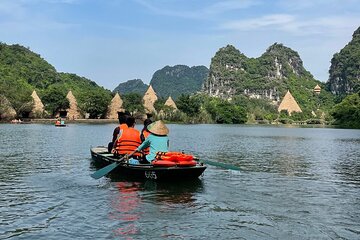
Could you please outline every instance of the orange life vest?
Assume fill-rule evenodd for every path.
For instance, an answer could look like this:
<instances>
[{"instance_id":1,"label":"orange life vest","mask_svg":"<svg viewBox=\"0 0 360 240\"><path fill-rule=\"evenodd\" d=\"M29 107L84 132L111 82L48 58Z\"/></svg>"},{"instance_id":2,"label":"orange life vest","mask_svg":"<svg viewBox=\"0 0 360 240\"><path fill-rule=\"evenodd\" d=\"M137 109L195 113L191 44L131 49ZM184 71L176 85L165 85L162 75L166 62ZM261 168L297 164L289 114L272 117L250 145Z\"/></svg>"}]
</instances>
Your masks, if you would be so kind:
<instances>
[{"instance_id":1,"label":"orange life vest","mask_svg":"<svg viewBox=\"0 0 360 240\"><path fill-rule=\"evenodd\" d=\"M150 147L148 147L142 150L142 151L144 155L148 155L150 152ZM146 130L145 129L142 133L145 139L150 135L150 132Z\"/></svg>"},{"instance_id":2,"label":"orange life vest","mask_svg":"<svg viewBox=\"0 0 360 240\"><path fill-rule=\"evenodd\" d=\"M122 123L124 124L120 124L119 127L119 131L126 129L128 129L128 127L126 123Z\"/></svg>"},{"instance_id":3,"label":"orange life vest","mask_svg":"<svg viewBox=\"0 0 360 240\"><path fill-rule=\"evenodd\" d=\"M136 129L132 128L123 129L123 130L121 134L116 143L115 149L118 155L119 154L120 155L129 154L136 150L137 148L141 143L140 136L140 132ZM143 153L137 152L132 156L136 156L141 157Z\"/></svg>"},{"instance_id":4,"label":"orange life vest","mask_svg":"<svg viewBox=\"0 0 360 240\"><path fill-rule=\"evenodd\" d=\"M157 152L156 157L156 159L163 160L167 160L176 162L179 161L190 161L194 160L194 156L189 154L187 154L180 152Z\"/></svg>"}]
</instances>

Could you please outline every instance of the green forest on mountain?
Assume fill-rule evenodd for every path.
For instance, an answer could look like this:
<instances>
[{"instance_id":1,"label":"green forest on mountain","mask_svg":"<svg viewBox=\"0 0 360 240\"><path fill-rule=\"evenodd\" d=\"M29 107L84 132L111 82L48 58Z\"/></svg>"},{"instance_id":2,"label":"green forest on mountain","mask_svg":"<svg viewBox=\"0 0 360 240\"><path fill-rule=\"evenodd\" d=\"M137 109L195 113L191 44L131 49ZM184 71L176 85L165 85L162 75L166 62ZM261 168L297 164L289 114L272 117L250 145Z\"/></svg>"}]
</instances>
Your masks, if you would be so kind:
<instances>
[{"instance_id":1,"label":"green forest on mountain","mask_svg":"<svg viewBox=\"0 0 360 240\"><path fill-rule=\"evenodd\" d=\"M360 100L359 93L360 79L360 31L358 28L354 33L352 41L347 45L339 53L335 53L331 63L329 80L326 84L317 80L302 66L302 62L297 52L277 43L269 47L265 53L258 58L248 58L233 46L229 45L220 49L211 60L210 70L203 66L188 67L184 65L168 66L155 72L150 83L158 94L158 99L154 105L157 113L155 117L174 122L203 123L290 123L294 122L321 123L331 123L352 128L360 128L359 117ZM120 92L124 102L123 107L134 113L145 113L142 99L143 93L148 86L139 79L133 80L120 86L112 92L99 86L91 80L69 73L60 73L39 55L20 45L8 45L0 42L0 120L6 120L6 114L10 105L16 112L16 117L27 117L33 106L31 95L34 89L37 93L45 106L46 112L34 117L45 118L51 118L59 111L69 108L69 101L65 98L70 89L74 95L83 114L88 113L90 118L104 118L111 100L116 92ZM301 107L302 113L293 112L290 116L286 111L278 112L274 99L281 99L288 89ZM175 111L170 107L163 105L169 95L174 98L179 111ZM320 95L314 92L315 85L319 85L321 89ZM260 97L269 92L274 96ZM252 94L259 97L248 97Z\"/></svg>"}]
</instances>

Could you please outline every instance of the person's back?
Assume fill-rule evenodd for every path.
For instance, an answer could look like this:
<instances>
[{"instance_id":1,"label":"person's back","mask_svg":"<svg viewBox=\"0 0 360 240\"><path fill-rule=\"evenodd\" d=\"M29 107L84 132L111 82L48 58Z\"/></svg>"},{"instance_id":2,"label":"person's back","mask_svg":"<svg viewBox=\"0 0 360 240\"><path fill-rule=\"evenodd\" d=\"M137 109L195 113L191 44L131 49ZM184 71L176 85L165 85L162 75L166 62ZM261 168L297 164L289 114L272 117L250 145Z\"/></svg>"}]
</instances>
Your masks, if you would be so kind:
<instances>
[{"instance_id":1,"label":"person's back","mask_svg":"<svg viewBox=\"0 0 360 240\"><path fill-rule=\"evenodd\" d=\"M135 118L131 116L128 116L127 119L127 123L126 123L128 128L125 129L120 132L120 135L115 144L115 151L116 155L120 155L120 156L134 152L141 143L140 134L138 130L134 128L135 122ZM135 157L141 157L142 153L138 152L132 155Z\"/></svg>"},{"instance_id":2,"label":"person's back","mask_svg":"<svg viewBox=\"0 0 360 240\"><path fill-rule=\"evenodd\" d=\"M119 125L114 129L113 133L112 140L108 145L108 152L112 152L114 145L121 131L122 131L127 128L128 128L127 123L126 125L126 120L129 115L129 113L125 112L118 112L118 115Z\"/></svg>"},{"instance_id":3,"label":"person's back","mask_svg":"<svg viewBox=\"0 0 360 240\"><path fill-rule=\"evenodd\" d=\"M150 147L150 153L146 156L146 160L151 163L155 158L157 152L168 152L169 146L169 139L167 135L169 131L165 125L161 120L153 123L148 126L148 130L150 134L145 140L136 150L140 151L148 147Z\"/></svg>"}]
</instances>

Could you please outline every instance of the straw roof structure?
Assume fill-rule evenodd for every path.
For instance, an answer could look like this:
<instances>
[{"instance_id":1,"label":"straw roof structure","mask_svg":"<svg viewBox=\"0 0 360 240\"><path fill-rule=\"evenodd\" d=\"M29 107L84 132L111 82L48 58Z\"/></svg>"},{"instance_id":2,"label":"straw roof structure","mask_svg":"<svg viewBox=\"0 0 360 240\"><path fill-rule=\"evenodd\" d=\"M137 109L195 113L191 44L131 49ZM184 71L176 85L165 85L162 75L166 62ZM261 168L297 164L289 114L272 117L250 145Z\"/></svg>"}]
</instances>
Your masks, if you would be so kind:
<instances>
[{"instance_id":1,"label":"straw roof structure","mask_svg":"<svg viewBox=\"0 0 360 240\"><path fill-rule=\"evenodd\" d=\"M35 90L34 90L31 95L34 104L32 109L30 113L30 116L34 116L35 117L39 116L40 117L44 112L44 105L41 100L37 94Z\"/></svg>"},{"instance_id":2,"label":"straw roof structure","mask_svg":"<svg viewBox=\"0 0 360 240\"><path fill-rule=\"evenodd\" d=\"M15 118L17 113L16 112L14 108L12 107L10 102L5 96L1 95L0 96L0 119L13 119Z\"/></svg>"},{"instance_id":3,"label":"straw roof structure","mask_svg":"<svg viewBox=\"0 0 360 240\"><path fill-rule=\"evenodd\" d=\"M123 106L123 101L120 96L119 93L116 93L114 97L111 101L110 105L108 107L108 111L106 117L106 118L111 119L118 119L118 112L122 112L124 111Z\"/></svg>"},{"instance_id":4,"label":"straw roof structure","mask_svg":"<svg viewBox=\"0 0 360 240\"><path fill-rule=\"evenodd\" d=\"M314 88L314 92L318 94L321 92L321 87L317 84Z\"/></svg>"},{"instance_id":5,"label":"straw roof structure","mask_svg":"<svg viewBox=\"0 0 360 240\"><path fill-rule=\"evenodd\" d=\"M176 110L178 110L178 109L175 103L171 97L170 95L169 97L166 101L164 105L167 106L168 106Z\"/></svg>"},{"instance_id":6,"label":"straw roof structure","mask_svg":"<svg viewBox=\"0 0 360 240\"><path fill-rule=\"evenodd\" d=\"M292 95L289 90L288 90L278 108L278 112L282 111L283 110L287 110L288 113L291 117L291 113L294 112L302 112L302 111L298 104Z\"/></svg>"},{"instance_id":7,"label":"straw roof structure","mask_svg":"<svg viewBox=\"0 0 360 240\"><path fill-rule=\"evenodd\" d=\"M70 90L67 95L66 97L69 101L69 103L70 107L67 110L67 118L70 119L77 119L82 118L82 117L78 108L77 102L76 99L71 90Z\"/></svg>"},{"instance_id":8,"label":"straw roof structure","mask_svg":"<svg viewBox=\"0 0 360 240\"><path fill-rule=\"evenodd\" d=\"M154 90L150 84L149 87L147 91L145 93L143 99L143 105L145 109L145 112L148 113L156 112L155 107L154 109L154 104L155 102L158 98Z\"/></svg>"}]
</instances>

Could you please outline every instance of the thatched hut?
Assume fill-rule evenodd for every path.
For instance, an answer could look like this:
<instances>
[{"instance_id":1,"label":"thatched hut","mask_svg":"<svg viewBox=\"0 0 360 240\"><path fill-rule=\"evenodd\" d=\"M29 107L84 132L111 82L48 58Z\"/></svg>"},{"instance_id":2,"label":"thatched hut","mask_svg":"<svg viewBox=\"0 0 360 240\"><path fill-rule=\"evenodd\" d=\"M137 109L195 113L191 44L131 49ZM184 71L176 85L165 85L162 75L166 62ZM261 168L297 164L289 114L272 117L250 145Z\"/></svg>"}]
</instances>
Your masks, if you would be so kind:
<instances>
[{"instance_id":1,"label":"thatched hut","mask_svg":"<svg viewBox=\"0 0 360 240\"><path fill-rule=\"evenodd\" d=\"M33 100L33 106L31 112L29 113L29 117L32 117L39 118L43 117L44 112L45 111L44 106L44 105L41 100L37 94L35 90L34 90L31 95L31 96Z\"/></svg>"},{"instance_id":2,"label":"thatched hut","mask_svg":"<svg viewBox=\"0 0 360 240\"><path fill-rule=\"evenodd\" d=\"M172 96L169 96L164 105L172 108L175 110L179 110L178 109L175 103L171 97Z\"/></svg>"},{"instance_id":3,"label":"thatched hut","mask_svg":"<svg viewBox=\"0 0 360 240\"><path fill-rule=\"evenodd\" d=\"M70 107L66 110L67 112L67 118L72 120L76 119L80 119L83 118L80 113L77 103L77 101L71 90L70 90L67 95L66 98L68 99Z\"/></svg>"},{"instance_id":4,"label":"thatched hut","mask_svg":"<svg viewBox=\"0 0 360 240\"><path fill-rule=\"evenodd\" d=\"M149 87L147 91L145 93L143 98L143 102L146 114L147 113L157 112L156 111L154 107L154 104L157 100L158 98L154 90L150 84Z\"/></svg>"},{"instance_id":5,"label":"thatched hut","mask_svg":"<svg viewBox=\"0 0 360 240\"><path fill-rule=\"evenodd\" d=\"M118 117L118 112L124 112L123 105L123 101L120 96L119 93L116 93L114 97L111 101L110 105L108 107L108 111L106 117L106 118L111 119L117 119Z\"/></svg>"},{"instance_id":6,"label":"thatched hut","mask_svg":"<svg viewBox=\"0 0 360 240\"><path fill-rule=\"evenodd\" d=\"M317 94L320 94L321 90L321 87L317 84L314 88L314 92Z\"/></svg>"},{"instance_id":7,"label":"thatched hut","mask_svg":"<svg viewBox=\"0 0 360 240\"><path fill-rule=\"evenodd\" d=\"M10 102L5 96L1 95L0 96L0 120L3 119L10 120L15 118L17 114L15 110L12 106Z\"/></svg>"},{"instance_id":8,"label":"thatched hut","mask_svg":"<svg viewBox=\"0 0 360 240\"><path fill-rule=\"evenodd\" d=\"M288 90L280 104L278 108L278 112L283 111L281 110L286 110L291 117L291 112L302 112L302 111L298 104L292 95L289 90Z\"/></svg>"}]
</instances>

